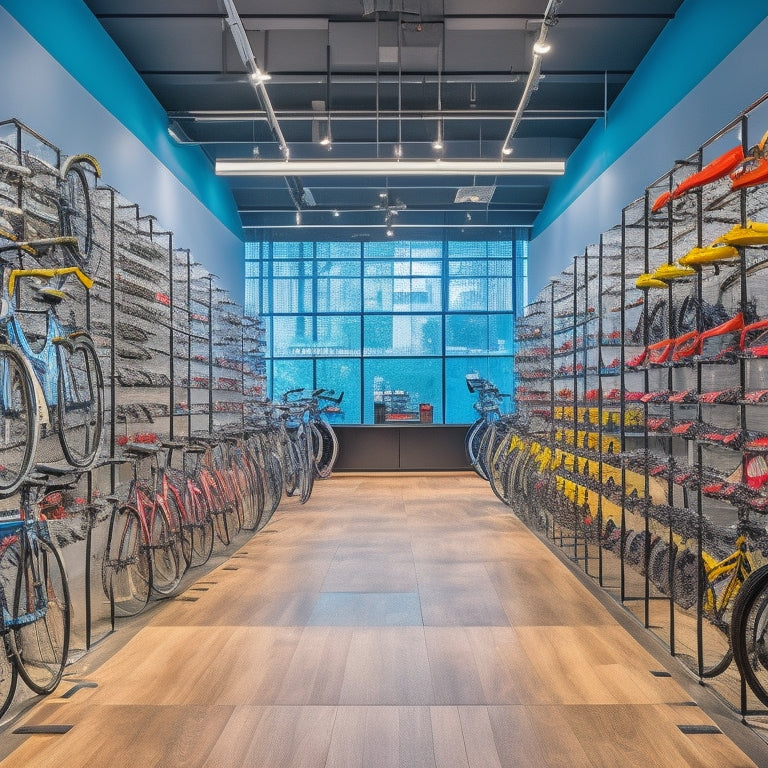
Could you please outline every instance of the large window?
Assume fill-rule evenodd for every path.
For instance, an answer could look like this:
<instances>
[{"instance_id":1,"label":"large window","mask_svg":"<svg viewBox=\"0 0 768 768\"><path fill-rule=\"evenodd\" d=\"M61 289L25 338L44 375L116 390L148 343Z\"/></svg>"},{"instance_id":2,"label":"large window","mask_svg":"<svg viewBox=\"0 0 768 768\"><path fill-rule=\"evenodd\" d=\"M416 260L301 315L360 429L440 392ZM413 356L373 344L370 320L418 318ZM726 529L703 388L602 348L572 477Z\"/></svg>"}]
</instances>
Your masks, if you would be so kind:
<instances>
[{"instance_id":1,"label":"large window","mask_svg":"<svg viewBox=\"0 0 768 768\"><path fill-rule=\"evenodd\" d=\"M267 330L268 382L272 398L293 387L322 388L345 392L340 412L333 418L346 423L431 419L438 423L469 423L476 417L472 406L475 398L465 387L465 374L475 372L492 380L504 391L513 391L514 316L526 304L527 244L521 231L520 238L495 241L393 241L362 243L310 242L252 242L246 244L246 311L263 316Z\"/></svg>"}]
</instances>

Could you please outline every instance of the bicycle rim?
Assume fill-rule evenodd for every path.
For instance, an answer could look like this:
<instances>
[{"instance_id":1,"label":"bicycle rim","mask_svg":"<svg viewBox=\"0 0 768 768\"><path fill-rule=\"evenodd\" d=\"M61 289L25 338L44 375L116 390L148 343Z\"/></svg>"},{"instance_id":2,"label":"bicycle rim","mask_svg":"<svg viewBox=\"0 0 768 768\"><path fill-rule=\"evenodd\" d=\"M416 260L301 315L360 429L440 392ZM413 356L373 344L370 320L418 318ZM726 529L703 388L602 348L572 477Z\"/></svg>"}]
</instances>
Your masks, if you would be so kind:
<instances>
[{"instance_id":1,"label":"bicycle rim","mask_svg":"<svg viewBox=\"0 0 768 768\"><path fill-rule=\"evenodd\" d=\"M144 539L141 520L137 511L133 507L123 506L114 511L111 521L107 547L105 551L102 566L102 581L105 595L111 600L115 616L124 617L136 615L147 605L151 591L152 579L152 569L149 549Z\"/></svg>"},{"instance_id":2,"label":"bicycle rim","mask_svg":"<svg viewBox=\"0 0 768 768\"><path fill-rule=\"evenodd\" d=\"M27 365L18 350L3 343L0 347L0 458L0 492L9 495L17 490L31 468L36 449L39 428L37 418L37 398Z\"/></svg>"},{"instance_id":3,"label":"bicycle rim","mask_svg":"<svg viewBox=\"0 0 768 768\"><path fill-rule=\"evenodd\" d=\"M28 542L28 546L24 547L24 562L18 573L14 599L13 620L15 625L10 637L12 651L21 677L32 690L40 694L49 693L55 689L61 678L68 654L70 625L70 601L68 583L58 551L44 539L33 536Z\"/></svg>"},{"instance_id":4,"label":"bicycle rim","mask_svg":"<svg viewBox=\"0 0 768 768\"><path fill-rule=\"evenodd\" d=\"M74 334L69 339L72 345L59 344L58 410L59 418L59 437L66 459L72 466L84 469L90 467L97 458L102 437L104 412L102 371L92 340L85 334Z\"/></svg>"}]
</instances>

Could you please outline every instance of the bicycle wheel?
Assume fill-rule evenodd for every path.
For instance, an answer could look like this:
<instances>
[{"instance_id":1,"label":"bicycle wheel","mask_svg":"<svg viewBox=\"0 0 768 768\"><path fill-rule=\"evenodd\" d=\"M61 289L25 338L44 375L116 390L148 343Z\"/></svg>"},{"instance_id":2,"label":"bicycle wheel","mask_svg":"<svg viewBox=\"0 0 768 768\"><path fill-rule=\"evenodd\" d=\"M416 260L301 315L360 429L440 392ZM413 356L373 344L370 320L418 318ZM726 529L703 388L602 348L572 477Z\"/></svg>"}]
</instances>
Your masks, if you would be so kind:
<instances>
[{"instance_id":1,"label":"bicycle wheel","mask_svg":"<svg viewBox=\"0 0 768 768\"><path fill-rule=\"evenodd\" d=\"M260 476L261 484L264 491L264 508L258 526L259 530L268 524L277 508L282 498L283 486L282 465L276 453L267 447L262 453L261 459Z\"/></svg>"},{"instance_id":2,"label":"bicycle wheel","mask_svg":"<svg viewBox=\"0 0 768 768\"><path fill-rule=\"evenodd\" d=\"M17 683L17 670L11 649L9 636L10 628L5 626L4 618L0 618L0 717L8 708L13 698ZM18 558L15 547L7 547L0 558L0 617L11 616L10 608L14 589Z\"/></svg>"},{"instance_id":3,"label":"bicycle wheel","mask_svg":"<svg viewBox=\"0 0 768 768\"><path fill-rule=\"evenodd\" d=\"M55 689L61 678L68 654L70 625L70 599L67 579L59 553L51 543L30 531L20 534L28 536L21 548L22 558L17 576L12 615L13 631L9 634L11 648L21 677L34 692L45 695Z\"/></svg>"},{"instance_id":4,"label":"bicycle wheel","mask_svg":"<svg viewBox=\"0 0 768 768\"><path fill-rule=\"evenodd\" d=\"M58 344L59 358L58 393L59 437L66 459L72 466L82 469L88 469L98 456L103 430L104 411L103 392L103 375L93 341L86 333L74 333Z\"/></svg>"},{"instance_id":5,"label":"bicycle wheel","mask_svg":"<svg viewBox=\"0 0 768 768\"><path fill-rule=\"evenodd\" d=\"M178 585L183 575L181 548L179 536L173 527L165 501L156 496L150 514L149 530L150 536L150 548L152 560L152 590L163 597L171 595Z\"/></svg>"},{"instance_id":6,"label":"bicycle wheel","mask_svg":"<svg viewBox=\"0 0 768 768\"><path fill-rule=\"evenodd\" d=\"M299 503L304 504L310 498L313 487L315 473L314 469L312 445L312 437L310 425L306 424L302 424L298 429L296 446L298 459L300 468L299 475L299 485L298 489Z\"/></svg>"},{"instance_id":7,"label":"bicycle wheel","mask_svg":"<svg viewBox=\"0 0 768 768\"><path fill-rule=\"evenodd\" d=\"M167 507L172 530L176 538L182 558L180 562L182 576L190 566L192 558L192 537L193 527L188 520L188 515L183 507L183 502L176 487L169 480L167 492L164 497Z\"/></svg>"},{"instance_id":8,"label":"bicycle wheel","mask_svg":"<svg viewBox=\"0 0 768 768\"><path fill-rule=\"evenodd\" d=\"M722 592L730 588L729 586L722 588L718 582L710 582L702 564L701 576L704 587L704 618L709 620L713 625L723 633L725 640L720 643L710 643L707 648L706 659L702 659L699 672L703 678L711 678L720 675L729 667L733 657L733 652L730 640L730 625L732 617L732 612L731 608L733 601L729 601L725 610L716 607L723 601ZM724 581L733 577L729 574Z\"/></svg>"},{"instance_id":9,"label":"bicycle wheel","mask_svg":"<svg viewBox=\"0 0 768 768\"><path fill-rule=\"evenodd\" d=\"M313 446L313 462L317 477L324 479L330 477L338 455L338 440L332 427L322 419L311 423Z\"/></svg>"},{"instance_id":10,"label":"bicycle wheel","mask_svg":"<svg viewBox=\"0 0 768 768\"><path fill-rule=\"evenodd\" d=\"M768 566L763 566L751 574L739 591L735 599L730 630L731 645L737 667L751 689L757 697L764 705L768 706Z\"/></svg>"},{"instance_id":11,"label":"bicycle wheel","mask_svg":"<svg viewBox=\"0 0 768 768\"><path fill-rule=\"evenodd\" d=\"M468 461L478 475L484 480L488 480L487 474L485 475L481 466L478 462L478 458L482 436L486 430L489 424L482 418L475 421L470 427L465 437L465 450Z\"/></svg>"},{"instance_id":12,"label":"bicycle wheel","mask_svg":"<svg viewBox=\"0 0 768 768\"><path fill-rule=\"evenodd\" d=\"M0 494L9 495L15 492L27 475L33 462L37 444L39 429L37 418L37 397L27 362L18 350L8 344L0 344Z\"/></svg>"},{"instance_id":13,"label":"bicycle wheel","mask_svg":"<svg viewBox=\"0 0 768 768\"><path fill-rule=\"evenodd\" d=\"M151 591L152 581L152 566L148 544L145 540L140 515L134 507L125 505L113 510L107 542L102 561L102 585L106 596L111 602L116 616L125 617L136 615L147 605Z\"/></svg>"},{"instance_id":14,"label":"bicycle wheel","mask_svg":"<svg viewBox=\"0 0 768 768\"><path fill-rule=\"evenodd\" d=\"M61 192L61 230L64 235L73 236L77 239L78 255L81 264L85 263L90 256L92 248L93 230L90 195L86 174L81 166L75 162L70 165L66 169Z\"/></svg>"},{"instance_id":15,"label":"bicycle wheel","mask_svg":"<svg viewBox=\"0 0 768 768\"><path fill-rule=\"evenodd\" d=\"M243 465L236 468L239 479L239 486L242 491L242 528L251 531L256 530L263 510L263 495L255 471L250 464L243 461Z\"/></svg>"},{"instance_id":16,"label":"bicycle wheel","mask_svg":"<svg viewBox=\"0 0 768 768\"><path fill-rule=\"evenodd\" d=\"M211 556L215 537L213 520L200 490L189 480L185 502L192 522L192 545L191 568L205 564Z\"/></svg>"}]
</instances>

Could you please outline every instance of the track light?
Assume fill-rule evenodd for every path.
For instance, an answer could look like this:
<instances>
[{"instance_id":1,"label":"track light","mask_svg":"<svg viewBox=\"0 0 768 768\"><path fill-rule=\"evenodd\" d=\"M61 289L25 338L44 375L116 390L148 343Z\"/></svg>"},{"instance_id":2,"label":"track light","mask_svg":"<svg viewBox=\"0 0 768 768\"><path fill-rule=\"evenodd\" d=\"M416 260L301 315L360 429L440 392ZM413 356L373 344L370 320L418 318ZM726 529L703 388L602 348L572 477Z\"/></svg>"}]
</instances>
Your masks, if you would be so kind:
<instances>
[{"instance_id":1,"label":"track light","mask_svg":"<svg viewBox=\"0 0 768 768\"><path fill-rule=\"evenodd\" d=\"M271 80L271 75L265 72L263 72L254 64L254 70L249 75L249 77L254 84L259 84Z\"/></svg>"},{"instance_id":2,"label":"track light","mask_svg":"<svg viewBox=\"0 0 768 768\"><path fill-rule=\"evenodd\" d=\"M504 146L502 149L502 154L506 156L508 156L512 154L513 150L510 146Z\"/></svg>"},{"instance_id":3,"label":"track light","mask_svg":"<svg viewBox=\"0 0 768 768\"><path fill-rule=\"evenodd\" d=\"M538 55L544 55L548 53L551 49L551 44L543 40L537 40L533 46L533 52Z\"/></svg>"},{"instance_id":4,"label":"track light","mask_svg":"<svg viewBox=\"0 0 768 768\"><path fill-rule=\"evenodd\" d=\"M395 145L394 149L394 153L395 157L400 158L403 154L403 150L402 145L399 143Z\"/></svg>"},{"instance_id":5,"label":"track light","mask_svg":"<svg viewBox=\"0 0 768 768\"><path fill-rule=\"evenodd\" d=\"M394 235L394 230L391 225L387 227L386 232L386 236L389 237L393 237Z\"/></svg>"},{"instance_id":6,"label":"track light","mask_svg":"<svg viewBox=\"0 0 768 768\"><path fill-rule=\"evenodd\" d=\"M437 128L437 134L435 140L432 144L432 149L439 151L444 148L443 137L442 122L439 120Z\"/></svg>"}]
</instances>

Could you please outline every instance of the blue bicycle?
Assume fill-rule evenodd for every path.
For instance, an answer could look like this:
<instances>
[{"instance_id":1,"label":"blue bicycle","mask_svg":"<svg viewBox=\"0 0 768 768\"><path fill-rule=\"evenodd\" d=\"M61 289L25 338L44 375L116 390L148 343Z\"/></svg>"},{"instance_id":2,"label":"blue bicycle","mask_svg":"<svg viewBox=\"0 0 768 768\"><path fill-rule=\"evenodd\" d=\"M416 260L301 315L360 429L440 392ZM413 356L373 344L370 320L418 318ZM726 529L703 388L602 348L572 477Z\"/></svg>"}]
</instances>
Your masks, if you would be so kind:
<instances>
[{"instance_id":1,"label":"blue bicycle","mask_svg":"<svg viewBox=\"0 0 768 768\"><path fill-rule=\"evenodd\" d=\"M20 496L20 507L14 519L0 521L0 638L3 646L0 650L0 716L7 709L13 698L19 676L37 694L48 694L58 686L67 660L70 635L70 597L67 579L60 554L51 541L46 522L39 514L36 503L41 487L51 488L45 476L31 476L24 481Z\"/></svg>"},{"instance_id":2,"label":"blue bicycle","mask_svg":"<svg viewBox=\"0 0 768 768\"><path fill-rule=\"evenodd\" d=\"M4 270L3 292L0 304L0 495L7 496L16 491L32 469L40 439L56 432L66 461L79 470L89 470L97 458L103 431L104 412L102 371L93 341L86 332L65 326L57 315L56 309L66 296L63 290L64 282L73 274L87 290L93 283L78 267L40 268L23 269L15 267L22 252L32 248L37 254L52 248L73 247L71 236L0 246L0 263ZM30 280L33 295L43 309L21 309L15 293L20 279ZM37 333L26 329L38 325ZM11 250L17 254L15 258L8 257Z\"/></svg>"}]
</instances>

